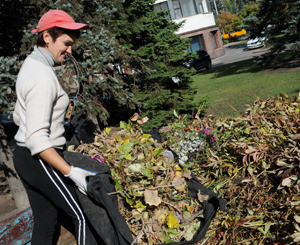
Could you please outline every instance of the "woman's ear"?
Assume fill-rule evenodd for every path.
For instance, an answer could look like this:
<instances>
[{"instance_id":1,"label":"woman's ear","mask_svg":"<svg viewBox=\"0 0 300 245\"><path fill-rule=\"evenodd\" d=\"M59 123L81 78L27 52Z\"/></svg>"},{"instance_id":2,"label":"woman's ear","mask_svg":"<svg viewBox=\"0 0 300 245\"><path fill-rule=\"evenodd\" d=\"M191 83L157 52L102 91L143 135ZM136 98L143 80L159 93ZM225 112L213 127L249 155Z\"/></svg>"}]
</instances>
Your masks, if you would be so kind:
<instances>
[{"instance_id":1,"label":"woman's ear","mask_svg":"<svg viewBox=\"0 0 300 245\"><path fill-rule=\"evenodd\" d=\"M43 32L43 36L44 42L48 45L52 39L52 38L49 32L47 30Z\"/></svg>"}]
</instances>

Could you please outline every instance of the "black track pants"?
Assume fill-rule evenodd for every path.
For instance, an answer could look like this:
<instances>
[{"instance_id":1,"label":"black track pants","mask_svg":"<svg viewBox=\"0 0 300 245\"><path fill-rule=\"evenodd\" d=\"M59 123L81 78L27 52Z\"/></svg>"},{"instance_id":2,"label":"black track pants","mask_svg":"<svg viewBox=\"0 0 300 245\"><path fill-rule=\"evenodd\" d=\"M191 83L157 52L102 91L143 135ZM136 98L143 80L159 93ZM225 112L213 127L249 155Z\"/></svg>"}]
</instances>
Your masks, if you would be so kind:
<instances>
[{"instance_id":1,"label":"black track pants","mask_svg":"<svg viewBox=\"0 0 300 245\"><path fill-rule=\"evenodd\" d=\"M72 182L49 164L37 156L31 156L30 151L25 147L16 146L14 152L14 157L13 159L15 168L23 183L26 189L30 203L33 212L34 224L31 243L33 245L48 245L56 244L59 234L60 225L58 216L59 216L61 212L67 214L73 221L76 239L78 245L86 244L85 241L87 227L84 215L79 205ZM58 154L62 154L62 151L57 150Z\"/></svg>"}]
</instances>

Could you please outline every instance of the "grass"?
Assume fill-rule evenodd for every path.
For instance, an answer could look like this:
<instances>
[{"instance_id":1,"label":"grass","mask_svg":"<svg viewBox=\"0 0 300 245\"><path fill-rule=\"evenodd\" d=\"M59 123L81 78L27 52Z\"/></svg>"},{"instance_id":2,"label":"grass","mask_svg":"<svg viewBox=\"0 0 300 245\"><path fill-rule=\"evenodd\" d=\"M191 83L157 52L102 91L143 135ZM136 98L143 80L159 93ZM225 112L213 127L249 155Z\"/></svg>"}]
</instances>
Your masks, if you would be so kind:
<instances>
[{"instance_id":1,"label":"grass","mask_svg":"<svg viewBox=\"0 0 300 245\"><path fill-rule=\"evenodd\" d=\"M199 73L193 77L194 82L193 86L198 90L194 100L198 103L202 97L207 97L210 105L208 110L208 114L212 114L216 117L225 117L230 116L235 117L244 113L247 107L246 104L252 104L258 97L265 99L271 96L275 97L282 93L286 93L291 96L298 96L300 91L300 67L292 68L266 69L264 70L255 64L254 60L247 60L226 65L220 67L216 67L211 70Z\"/></svg>"}]
</instances>

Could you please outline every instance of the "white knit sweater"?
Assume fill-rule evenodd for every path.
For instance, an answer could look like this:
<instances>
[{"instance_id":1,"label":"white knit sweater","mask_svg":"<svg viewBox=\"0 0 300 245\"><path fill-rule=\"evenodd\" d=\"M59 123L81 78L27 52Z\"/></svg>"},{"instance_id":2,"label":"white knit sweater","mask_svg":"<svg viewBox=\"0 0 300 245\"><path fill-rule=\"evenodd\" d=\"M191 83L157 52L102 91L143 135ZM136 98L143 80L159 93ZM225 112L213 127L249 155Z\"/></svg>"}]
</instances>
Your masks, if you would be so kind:
<instances>
[{"instance_id":1,"label":"white knit sweater","mask_svg":"<svg viewBox=\"0 0 300 245\"><path fill-rule=\"evenodd\" d=\"M17 100L13 117L14 121L19 127L17 134L15 135L15 139L18 145L25 146L30 150L32 155L39 153L42 151L51 147L62 148L66 142L66 140L63 135L64 133L64 117L69 101L68 96L59 84L57 77L53 68L55 61L53 55L44 49L35 47L33 52L25 60L19 72L16 84L16 88Z\"/></svg>"}]
</instances>

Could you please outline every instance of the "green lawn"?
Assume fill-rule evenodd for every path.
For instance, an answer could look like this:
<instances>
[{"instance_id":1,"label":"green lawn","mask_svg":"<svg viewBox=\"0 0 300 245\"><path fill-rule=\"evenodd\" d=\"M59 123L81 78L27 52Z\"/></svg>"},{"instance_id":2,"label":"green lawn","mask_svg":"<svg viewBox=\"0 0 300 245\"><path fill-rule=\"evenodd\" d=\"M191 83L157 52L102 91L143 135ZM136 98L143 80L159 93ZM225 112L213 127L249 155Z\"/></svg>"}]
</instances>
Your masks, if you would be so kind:
<instances>
[{"instance_id":1,"label":"green lawn","mask_svg":"<svg viewBox=\"0 0 300 245\"><path fill-rule=\"evenodd\" d=\"M196 103L203 97L208 97L210 105L208 112L217 117L238 116L236 110L243 114L247 108L246 104L251 104L258 98L267 98L270 96L277 96L281 93L285 93L298 96L300 91L300 67L292 68L269 69L263 70L256 65L253 60L248 60L213 68L208 71L202 71L193 77L194 82L193 86L197 88L197 93L195 97ZM231 106L236 109L231 109Z\"/></svg>"}]
</instances>

